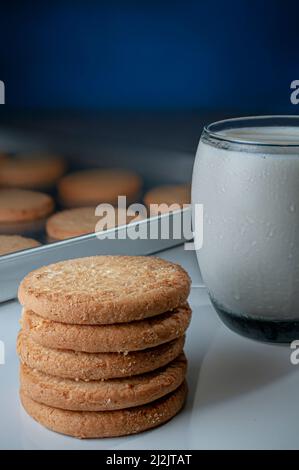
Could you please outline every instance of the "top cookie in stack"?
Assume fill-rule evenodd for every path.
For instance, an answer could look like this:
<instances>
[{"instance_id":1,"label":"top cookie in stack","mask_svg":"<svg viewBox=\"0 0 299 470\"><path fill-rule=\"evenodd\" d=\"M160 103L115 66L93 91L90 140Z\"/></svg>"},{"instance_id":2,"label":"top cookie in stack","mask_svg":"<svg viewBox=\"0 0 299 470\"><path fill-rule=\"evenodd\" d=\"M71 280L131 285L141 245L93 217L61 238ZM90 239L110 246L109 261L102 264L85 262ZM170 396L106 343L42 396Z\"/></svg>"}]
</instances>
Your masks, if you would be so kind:
<instances>
[{"instance_id":1,"label":"top cookie in stack","mask_svg":"<svg viewBox=\"0 0 299 470\"><path fill-rule=\"evenodd\" d=\"M22 282L19 289L19 297L20 303L47 319L69 324L108 324L128 322L139 320L157 315L173 309L185 303L190 291L190 278L181 266L166 261L159 258L138 256L98 256L65 261L44 267L29 274Z\"/></svg>"},{"instance_id":2,"label":"top cookie in stack","mask_svg":"<svg viewBox=\"0 0 299 470\"><path fill-rule=\"evenodd\" d=\"M19 298L24 307L21 332L18 339L18 352L21 359L21 400L28 413L45 426L56 431L80 437L104 437L135 433L153 427L166 421L176 414L182 406L186 395L186 387L184 380L186 369L186 360L183 354L184 334L190 322L191 311L187 303L190 287L189 275L179 266L158 258L121 256L98 256L67 261L44 267L29 274L22 282L19 289Z\"/></svg>"}]
</instances>

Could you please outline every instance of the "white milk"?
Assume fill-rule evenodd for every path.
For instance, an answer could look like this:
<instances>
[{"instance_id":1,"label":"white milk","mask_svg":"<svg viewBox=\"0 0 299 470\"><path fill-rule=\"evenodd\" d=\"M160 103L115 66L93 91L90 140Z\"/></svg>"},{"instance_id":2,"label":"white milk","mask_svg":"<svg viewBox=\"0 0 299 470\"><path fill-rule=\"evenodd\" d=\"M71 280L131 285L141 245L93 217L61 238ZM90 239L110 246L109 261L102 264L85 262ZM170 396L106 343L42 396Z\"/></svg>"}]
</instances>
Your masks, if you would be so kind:
<instances>
[{"instance_id":1,"label":"white milk","mask_svg":"<svg viewBox=\"0 0 299 470\"><path fill-rule=\"evenodd\" d=\"M258 319L299 319L299 148L280 148L260 147L257 153L247 145L245 151L219 148L200 142L194 167L192 190L192 203L204 203L204 233L203 248L197 254L204 281L213 299L226 311ZM299 144L299 129L294 127L274 127L266 128L235 129L221 134L227 138L250 142L261 142L287 144Z\"/></svg>"}]
</instances>

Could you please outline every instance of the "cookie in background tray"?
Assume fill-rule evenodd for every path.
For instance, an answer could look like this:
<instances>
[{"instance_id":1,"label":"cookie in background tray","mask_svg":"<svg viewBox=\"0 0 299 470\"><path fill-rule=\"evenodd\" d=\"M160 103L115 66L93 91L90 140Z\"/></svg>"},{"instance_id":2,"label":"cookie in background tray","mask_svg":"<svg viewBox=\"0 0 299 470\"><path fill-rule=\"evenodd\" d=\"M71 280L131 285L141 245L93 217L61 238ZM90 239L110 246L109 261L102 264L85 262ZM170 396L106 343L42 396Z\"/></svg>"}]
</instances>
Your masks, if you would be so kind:
<instances>
[{"instance_id":1,"label":"cookie in background tray","mask_svg":"<svg viewBox=\"0 0 299 470\"><path fill-rule=\"evenodd\" d=\"M33 239L16 235L0 235L0 255L3 255L19 251L30 248L34 248L41 245L40 244L39 242Z\"/></svg>"},{"instance_id":2,"label":"cookie in background tray","mask_svg":"<svg viewBox=\"0 0 299 470\"><path fill-rule=\"evenodd\" d=\"M96 206L101 203L109 203L115 205L117 204L119 195L126 196L128 203L136 201L139 197L142 184L142 181L139 175L132 171L123 169L103 169L95 168L71 173L62 178L59 182L58 187L59 199L62 205L69 207Z\"/></svg>"},{"instance_id":3,"label":"cookie in background tray","mask_svg":"<svg viewBox=\"0 0 299 470\"><path fill-rule=\"evenodd\" d=\"M52 197L46 194L40 192L18 189L0 189L0 234L14 234L33 233L42 229L45 223L46 217L51 214L54 208L54 201Z\"/></svg>"},{"instance_id":4,"label":"cookie in background tray","mask_svg":"<svg viewBox=\"0 0 299 470\"><path fill-rule=\"evenodd\" d=\"M104 230L110 229L120 225L128 224L134 221L141 220L140 216L128 213L126 209L122 208L115 208L115 212L108 217L104 216L103 223L103 228L101 228L101 224L99 224L101 217L95 215L95 207L78 207L80 208L67 209L56 213L50 216L46 224L46 230L49 241L63 240L88 234L93 233L100 228Z\"/></svg>"},{"instance_id":5,"label":"cookie in background tray","mask_svg":"<svg viewBox=\"0 0 299 470\"><path fill-rule=\"evenodd\" d=\"M189 205L191 202L191 188L189 184L183 184L181 185L165 185L156 187L150 190L146 193L144 197L144 201L150 212L150 215L153 216L165 213L182 208L185 205ZM176 205L176 207L171 208L172 205ZM156 207L158 204L160 207Z\"/></svg>"},{"instance_id":6,"label":"cookie in background tray","mask_svg":"<svg viewBox=\"0 0 299 470\"><path fill-rule=\"evenodd\" d=\"M64 174L66 167L65 161L59 156L40 153L32 153L13 156L5 159L1 165L0 180L0 186L5 187L28 189L34 189L47 190L54 186L59 178Z\"/></svg>"},{"instance_id":7,"label":"cookie in background tray","mask_svg":"<svg viewBox=\"0 0 299 470\"><path fill-rule=\"evenodd\" d=\"M2 163L8 158L8 154L0 151L0 164L4 164Z\"/></svg>"}]
</instances>

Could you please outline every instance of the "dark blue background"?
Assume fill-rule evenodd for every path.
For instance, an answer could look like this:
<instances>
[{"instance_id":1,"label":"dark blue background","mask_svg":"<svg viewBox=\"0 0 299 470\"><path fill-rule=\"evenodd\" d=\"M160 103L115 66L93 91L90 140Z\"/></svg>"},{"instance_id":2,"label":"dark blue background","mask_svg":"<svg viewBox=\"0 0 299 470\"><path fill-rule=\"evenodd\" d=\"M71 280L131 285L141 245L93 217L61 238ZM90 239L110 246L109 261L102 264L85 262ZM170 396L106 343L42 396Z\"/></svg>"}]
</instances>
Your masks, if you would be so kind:
<instances>
[{"instance_id":1,"label":"dark blue background","mask_svg":"<svg viewBox=\"0 0 299 470\"><path fill-rule=\"evenodd\" d=\"M150 109L218 109L242 112L296 112L296 107L290 104L290 81L299 78L299 48L298 1L217 1L171 1L141 0L81 1L46 1L0 2L0 78L6 82L6 106L39 108Z\"/></svg>"}]
</instances>

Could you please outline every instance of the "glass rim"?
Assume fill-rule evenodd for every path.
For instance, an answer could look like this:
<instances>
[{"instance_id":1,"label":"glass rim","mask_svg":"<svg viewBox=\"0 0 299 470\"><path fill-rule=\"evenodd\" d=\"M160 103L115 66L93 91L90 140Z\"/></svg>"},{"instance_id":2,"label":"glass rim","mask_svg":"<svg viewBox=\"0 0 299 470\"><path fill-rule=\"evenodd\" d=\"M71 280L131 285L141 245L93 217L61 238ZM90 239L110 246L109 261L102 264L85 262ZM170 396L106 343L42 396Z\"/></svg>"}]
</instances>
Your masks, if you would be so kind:
<instances>
[{"instance_id":1,"label":"glass rim","mask_svg":"<svg viewBox=\"0 0 299 470\"><path fill-rule=\"evenodd\" d=\"M272 147L299 147L299 138L297 143L290 143L276 142L264 140L262 141L258 140L248 140L245 138L237 138L221 135L220 132L227 129L239 129L243 127L260 127L260 128L273 126L284 127L290 126L290 122L295 127L299 127L299 115L256 115L254 116L245 116L233 118L229 118L217 121L215 121L204 126L203 131L209 137L216 140L229 143L249 146ZM216 127L216 130L212 129Z\"/></svg>"}]
</instances>

